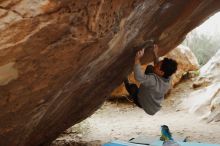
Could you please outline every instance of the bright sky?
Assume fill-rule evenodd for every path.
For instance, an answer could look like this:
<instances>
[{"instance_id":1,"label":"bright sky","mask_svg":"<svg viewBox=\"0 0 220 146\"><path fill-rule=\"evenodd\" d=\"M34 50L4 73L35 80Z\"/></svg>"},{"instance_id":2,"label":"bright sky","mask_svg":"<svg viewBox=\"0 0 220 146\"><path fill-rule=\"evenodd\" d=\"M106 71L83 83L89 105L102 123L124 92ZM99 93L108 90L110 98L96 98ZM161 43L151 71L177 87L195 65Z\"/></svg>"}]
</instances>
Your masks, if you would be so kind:
<instances>
[{"instance_id":1,"label":"bright sky","mask_svg":"<svg viewBox=\"0 0 220 146\"><path fill-rule=\"evenodd\" d=\"M211 17L198 27L195 30L200 33L202 33L208 35L214 36L218 35L220 38L220 12L217 13Z\"/></svg>"}]
</instances>

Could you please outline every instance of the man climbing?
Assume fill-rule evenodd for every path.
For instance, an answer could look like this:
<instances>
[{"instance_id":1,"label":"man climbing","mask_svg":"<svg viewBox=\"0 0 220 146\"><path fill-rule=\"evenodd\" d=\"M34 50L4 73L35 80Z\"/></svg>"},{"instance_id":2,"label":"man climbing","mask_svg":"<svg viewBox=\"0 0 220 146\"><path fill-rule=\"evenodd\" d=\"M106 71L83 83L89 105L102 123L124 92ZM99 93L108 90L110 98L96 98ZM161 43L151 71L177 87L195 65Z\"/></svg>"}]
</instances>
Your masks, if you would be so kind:
<instances>
[{"instance_id":1,"label":"man climbing","mask_svg":"<svg viewBox=\"0 0 220 146\"><path fill-rule=\"evenodd\" d=\"M165 58L161 61L159 61L158 52L158 45L154 45L153 51L154 61L154 66L150 65L149 64L146 68L145 73L142 72L141 69L140 59L143 57L144 53L144 49L141 50L137 52L135 57L134 72L135 79L139 82L140 82L140 87L138 88L137 84L129 83L128 79L127 78L124 82L126 89L130 95L131 99L138 107L143 108L143 109L147 114L152 115L153 115L158 112L161 108L161 103L164 99L164 95L166 94L170 87L170 76L176 72L177 68L177 63L174 59Z\"/></svg>"}]
</instances>

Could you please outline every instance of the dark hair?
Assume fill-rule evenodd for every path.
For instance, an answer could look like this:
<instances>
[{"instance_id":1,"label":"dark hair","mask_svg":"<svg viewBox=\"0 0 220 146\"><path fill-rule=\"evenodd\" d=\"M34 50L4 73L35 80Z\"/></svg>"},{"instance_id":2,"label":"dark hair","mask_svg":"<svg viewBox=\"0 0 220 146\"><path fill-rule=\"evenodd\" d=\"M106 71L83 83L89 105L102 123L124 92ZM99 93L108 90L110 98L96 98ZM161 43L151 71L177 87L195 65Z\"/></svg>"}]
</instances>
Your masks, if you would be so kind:
<instances>
[{"instance_id":1,"label":"dark hair","mask_svg":"<svg viewBox=\"0 0 220 146\"><path fill-rule=\"evenodd\" d=\"M170 76L176 72L178 64L177 63L175 60L167 58L164 58L161 65L160 70L164 72L164 73L163 77L166 78L170 77Z\"/></svg>"}]
</instances>

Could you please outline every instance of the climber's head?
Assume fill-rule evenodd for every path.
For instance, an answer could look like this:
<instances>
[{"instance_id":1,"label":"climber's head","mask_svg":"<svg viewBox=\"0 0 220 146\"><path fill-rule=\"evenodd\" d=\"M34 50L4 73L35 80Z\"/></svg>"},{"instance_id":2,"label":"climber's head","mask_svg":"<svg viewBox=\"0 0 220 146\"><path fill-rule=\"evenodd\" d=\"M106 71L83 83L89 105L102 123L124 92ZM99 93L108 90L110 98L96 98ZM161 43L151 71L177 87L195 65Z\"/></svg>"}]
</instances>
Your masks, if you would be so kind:
<instances>
[{"instance_id":1,"label":"climber's head","mask_svg":"<svg viewBox=\"0 0 220 146\"><path fill-rule=\"evenodd\" d=\"M154 73L156 73L156 74L165 78L169 78L170 76L176 72L178 64L177 63L175 60L167 58L165 58L157 64L155 65L154 69Z\"/></svg>"}]
</instances>

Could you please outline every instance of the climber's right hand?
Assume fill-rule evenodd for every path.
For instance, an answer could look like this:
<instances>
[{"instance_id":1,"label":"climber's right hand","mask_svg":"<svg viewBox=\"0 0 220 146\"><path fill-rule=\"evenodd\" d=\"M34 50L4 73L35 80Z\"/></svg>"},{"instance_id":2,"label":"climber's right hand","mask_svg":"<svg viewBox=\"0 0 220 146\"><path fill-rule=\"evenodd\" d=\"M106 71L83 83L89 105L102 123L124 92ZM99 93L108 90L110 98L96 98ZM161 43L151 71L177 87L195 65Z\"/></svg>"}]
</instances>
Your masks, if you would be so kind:
<instances>
[{"instance_id":1,"label":"climber's right hand","mask_svg":"<svg viewBox=\"0 0 220 146\"><path fill-rule=\"evenodd\" d=\"M139 50L136 54L135 59L135 63L140 63L140 59L143 57L144 53L144 50L146 49L143 49Z\"/></svg>"}]
</instances>

